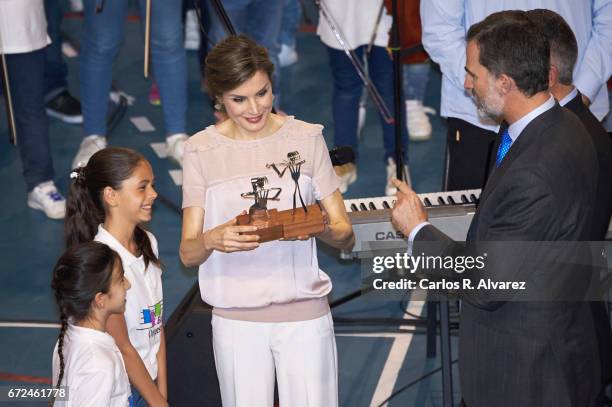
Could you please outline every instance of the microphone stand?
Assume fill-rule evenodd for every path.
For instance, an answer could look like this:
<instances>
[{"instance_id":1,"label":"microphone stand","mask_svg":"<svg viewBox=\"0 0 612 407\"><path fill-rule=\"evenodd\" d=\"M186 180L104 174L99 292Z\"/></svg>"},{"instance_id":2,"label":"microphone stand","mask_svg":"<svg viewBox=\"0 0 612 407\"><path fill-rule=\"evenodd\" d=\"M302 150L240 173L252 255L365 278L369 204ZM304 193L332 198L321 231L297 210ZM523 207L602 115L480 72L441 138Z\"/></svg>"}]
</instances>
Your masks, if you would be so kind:
<instances>
[{"instance_id":1,"label":"microphone stand","mask_svg":"<svg viewBox=\"0 0 612 407\"><path fill-rule=\"evenodd\" d=\"M397 0L392 0L392 12L393 22L391 30L391 39L390 48L392 52L394 83L394 116L395 152L396 176L399 181L404 180L404 163L402 143L402 131L405 125L404 120L404 115L402 114L403 100L401 53L400 31L398 13L398 7Z\"/></svg>"}]
</instances>

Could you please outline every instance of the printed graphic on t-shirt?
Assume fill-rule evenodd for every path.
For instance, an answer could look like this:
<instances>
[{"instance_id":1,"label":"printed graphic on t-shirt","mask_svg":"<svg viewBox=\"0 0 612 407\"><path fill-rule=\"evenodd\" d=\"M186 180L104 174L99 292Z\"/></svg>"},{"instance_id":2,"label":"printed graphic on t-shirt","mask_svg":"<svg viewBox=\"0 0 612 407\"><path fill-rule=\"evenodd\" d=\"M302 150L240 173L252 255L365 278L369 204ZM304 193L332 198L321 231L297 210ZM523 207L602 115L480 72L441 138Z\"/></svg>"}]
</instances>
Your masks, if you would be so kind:
<instances>
[{"instance_id":1,"label":"printed graphic on t-shirt","mask_svg":"<svg viewBox=\"0 0 612 407\"><path fill-rule=\"evenodd\" d=\"M158 334L160 331L162 323L163 305L163 300L155 304L141 310L140 313L140 326L137 330L149 330L149 337L151 337Z\"/></svg>"}]
</instances>

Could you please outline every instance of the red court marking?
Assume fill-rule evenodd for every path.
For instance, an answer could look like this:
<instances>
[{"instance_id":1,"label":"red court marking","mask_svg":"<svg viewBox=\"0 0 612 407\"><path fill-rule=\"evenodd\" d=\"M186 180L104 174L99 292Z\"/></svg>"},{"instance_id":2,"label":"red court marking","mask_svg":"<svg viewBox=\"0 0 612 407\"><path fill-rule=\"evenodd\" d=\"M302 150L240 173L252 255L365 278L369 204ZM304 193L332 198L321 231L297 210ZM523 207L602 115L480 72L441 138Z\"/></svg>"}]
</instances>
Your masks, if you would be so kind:
<instances>
[{"instance_id":1,"label":"red court marking","mask_svg":"<svg viewBox=\"0 0 612 407\"><path fill-rule=\"evenodd\" d=\"M3 372L0 372L0 381L24 382L29 383L48 384L52 384L52 380L47 377L43 377L24 375L15 374Z\"/></svg>"},{"instance_id":2,"label":"red court marking","mask_svg":"<svg viewBox=\"0 0 612 407\"><path fill-rule=\"evenodd\" d=\"M62 16L66 19L84 19L84 16L82 12L67 12ZM126 18L127 21L133 22L140 21L140 17L137 15L128 15Z\"/></svg>"}]
</instances>

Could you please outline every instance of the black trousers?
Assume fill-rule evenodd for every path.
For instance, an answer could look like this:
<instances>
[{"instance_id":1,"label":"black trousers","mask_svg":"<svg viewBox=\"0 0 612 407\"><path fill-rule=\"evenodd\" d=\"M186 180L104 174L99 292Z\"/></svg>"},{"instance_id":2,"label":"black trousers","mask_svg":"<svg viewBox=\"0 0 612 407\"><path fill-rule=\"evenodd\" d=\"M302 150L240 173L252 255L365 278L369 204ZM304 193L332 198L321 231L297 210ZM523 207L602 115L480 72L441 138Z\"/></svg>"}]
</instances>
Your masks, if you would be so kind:
<instances>
[{"instance_id":1,"label":"black trousers","mask_svg":"<svg viewBox=\"0 0 612 407\"><path fill-rule=\"evenodd\" d=\"M449 157L449 167L448 190L457 190L483 188L492 154L492 146L495 140L496 133L473 125L463 120L455 118L448 118L447 123L448 127L447 134L447 146Z\"/></svg>"}]
</instances>

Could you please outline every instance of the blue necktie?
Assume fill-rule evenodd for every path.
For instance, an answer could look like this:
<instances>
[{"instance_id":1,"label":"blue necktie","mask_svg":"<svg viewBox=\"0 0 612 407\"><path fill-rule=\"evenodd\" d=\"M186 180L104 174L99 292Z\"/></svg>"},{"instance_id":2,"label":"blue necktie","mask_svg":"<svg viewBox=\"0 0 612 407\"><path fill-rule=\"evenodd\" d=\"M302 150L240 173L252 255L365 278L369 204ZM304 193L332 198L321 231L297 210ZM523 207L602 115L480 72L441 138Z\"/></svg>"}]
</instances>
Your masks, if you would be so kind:
<instances>
[{"instance_id":1,"label":"blue necktie","mask_svg":"<svg viewBox=\"0 0 612 407\"><path fill-rule=\"evenodd\" d=\"M509 150L512 143L512 140L509 134L507 129L506 129L502 136L502 140L497 152L496 159L496 164L495 162L496 167L499 167L503 159Z\"/></svg>"}]
</instances>

